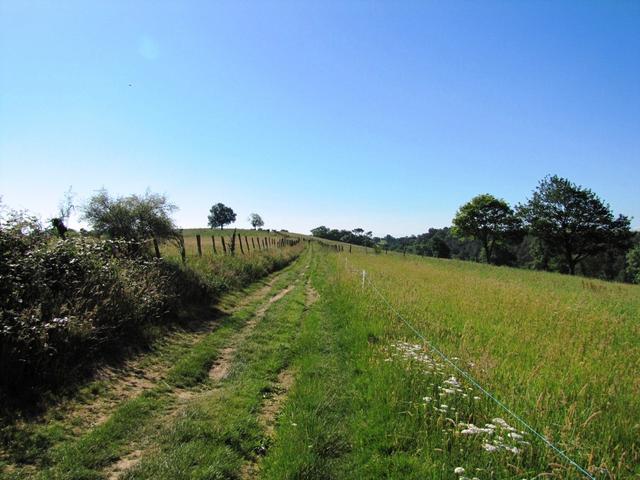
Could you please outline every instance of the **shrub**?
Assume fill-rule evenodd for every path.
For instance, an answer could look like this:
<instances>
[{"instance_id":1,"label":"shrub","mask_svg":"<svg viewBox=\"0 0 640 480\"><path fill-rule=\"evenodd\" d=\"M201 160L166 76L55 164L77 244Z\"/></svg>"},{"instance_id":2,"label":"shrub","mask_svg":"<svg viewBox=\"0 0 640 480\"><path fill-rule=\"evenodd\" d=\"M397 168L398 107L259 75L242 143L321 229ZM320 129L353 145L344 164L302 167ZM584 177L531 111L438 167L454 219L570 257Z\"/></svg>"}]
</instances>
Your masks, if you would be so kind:
<instances>
[{"instance_id":1,"label":"shrub","mask_svg":"<svg viewBox=\"0 0 640 480\"><path fill-rule=\"evenodd\" d=\"M144 256L129 257L122 253L130 250L130 241L96 241L78 237L54 242L45 234L40 224L32 218L15 215L0 226L0 387L9 392L43 384L56 383L73 372L76 365L87 365L87 359L112 345L125 335L137 332L145 323L159 320L175 306L177 298L174 292L171 272L160 261Z\"/></svg>"}]
</instances>

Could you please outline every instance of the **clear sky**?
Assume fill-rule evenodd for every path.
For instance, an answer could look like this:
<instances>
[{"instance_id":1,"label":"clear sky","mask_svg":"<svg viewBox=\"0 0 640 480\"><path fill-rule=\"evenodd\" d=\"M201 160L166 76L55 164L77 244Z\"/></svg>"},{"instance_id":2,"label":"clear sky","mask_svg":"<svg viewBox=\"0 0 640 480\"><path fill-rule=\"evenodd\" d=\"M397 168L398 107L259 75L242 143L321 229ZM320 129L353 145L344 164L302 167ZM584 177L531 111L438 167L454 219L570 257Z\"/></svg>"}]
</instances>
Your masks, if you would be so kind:
<instances>
[{"instance_id":1,"label":"clear sky","mask_svg":"<svg viewBox=\"0 0 640 480\"><path fill-rule=\"evenodd\" d=\"M71 184L80 202L102 186L115 194L162 192L180 207L175 220L183 227L205 226L209 206L220 201L237 210L240 228L251 211L261 213L268 227L305 232L320 224L341 228L361 227L377 234L410 234L449 224L457 208L476 194L488 192L514 203L524 201L543 175L556 173L594 190L618 213L634 216L633 228L640 226L640 2L608 1L473 1L321 1L311 2L144 0L51 1L0 0L0 192L4 204L51 216L64 192Z\"/></svg>"}]
</instances>

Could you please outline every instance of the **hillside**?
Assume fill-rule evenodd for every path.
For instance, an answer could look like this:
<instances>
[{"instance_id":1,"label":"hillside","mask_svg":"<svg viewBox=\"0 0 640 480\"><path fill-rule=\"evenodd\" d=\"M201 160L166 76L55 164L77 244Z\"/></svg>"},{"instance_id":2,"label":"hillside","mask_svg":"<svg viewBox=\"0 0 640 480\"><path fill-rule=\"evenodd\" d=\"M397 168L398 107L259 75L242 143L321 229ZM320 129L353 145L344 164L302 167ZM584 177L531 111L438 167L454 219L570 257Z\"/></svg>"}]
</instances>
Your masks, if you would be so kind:
<instances>
[{"instance_id":1,"label":"hillside","mask_svg":"<svg viewBox=\"0 0 640 480\"><path fill-rule=\"evenodd\" d=\"M239 293L226 294L218 302L222 317L204 318L197 328L168 334L150 351L129 360L121 369L101 372L73 396L51 403L44 414L5 427L4 434L13 444L4 444L1 463L4 478L148 478L355 478L426 478L579 478L581 473L461 374L462 370L596 478L635 478L640 463L638 437L638 363L640 359L640 287L463 262L391 254L339 253L318 242L311 242L294 264Z\"/></svg>"}]
</instances>

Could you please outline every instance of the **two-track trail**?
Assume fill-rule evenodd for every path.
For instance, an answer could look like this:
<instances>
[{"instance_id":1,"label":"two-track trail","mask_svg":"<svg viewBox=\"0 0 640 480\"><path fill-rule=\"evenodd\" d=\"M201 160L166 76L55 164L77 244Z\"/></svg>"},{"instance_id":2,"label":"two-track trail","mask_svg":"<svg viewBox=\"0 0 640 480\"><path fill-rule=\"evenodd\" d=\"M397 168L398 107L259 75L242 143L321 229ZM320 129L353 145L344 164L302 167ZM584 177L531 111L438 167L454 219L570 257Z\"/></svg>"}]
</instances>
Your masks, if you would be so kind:
<instances>
[{"instance_id":1,"label":"two-track trail","mask_svg":"<svg viewBox=\"0 0 640 480\"><path fill-rule=\"evenodd\" d=\"M267 423L272 424L284 393L293 378L286 365L292 353L292 342L305 311L306 269L310 260L310 252L305 252L292 264L243 292L228 295L219 302L217 316L171 332L152 352L129 361L119 368L103 369L86 389L85 393L49 409L36 425L20 425L24 429L60 428L60 440L45 446L28 462L10 462L16 452L0 452L5 465L0 476L14 479L31 478L192 478L201 469L219 469L235 476L263 450L268 442Z\"/></svg>"},{"instance_id":2,"label":"two-track trail","mask_svg":"<svg viewBox=\"0 0 640 480\"><path fill-rule=\"evenodd\" d=\"M179 402L165 416L155 435L146 437L129 448L129 452L103 470L108 478L253 478L257 475L260 458L268 449L274 433L273 425L295 376L289 365L296 351L295 340L308 308L315 298L308 284L305 263L310 259L303 257L297 264L276 281L266 297L252 310L252 314L236 332L229 337L209 369L205 386Z\"/></svg>"}]
</instances>

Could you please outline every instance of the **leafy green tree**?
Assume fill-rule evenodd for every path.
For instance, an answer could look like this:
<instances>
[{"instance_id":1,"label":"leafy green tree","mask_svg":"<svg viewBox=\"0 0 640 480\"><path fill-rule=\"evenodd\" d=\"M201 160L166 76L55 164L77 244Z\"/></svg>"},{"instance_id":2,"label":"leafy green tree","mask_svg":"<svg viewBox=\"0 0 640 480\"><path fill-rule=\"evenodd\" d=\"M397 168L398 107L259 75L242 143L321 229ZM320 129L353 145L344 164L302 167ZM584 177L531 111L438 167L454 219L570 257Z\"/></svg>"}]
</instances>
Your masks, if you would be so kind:
<instances>
[{"instance_id":1,"label":"leafy green tree","mask_svg":"<svg viewBox=\"0 0 640 480\"><path fill-rule=\"evenodd\" d=\"M228 207L221 203L217 203L211 207L210 212L208 216L208 225L212 228L218 228L223 229L225 225L235 222L236 218L236 215L232 209Z\"/></svg>"},{"instance_id":2,"label":"leafy green tree","mask_svg":"<svg viewBox=\"0 0 640 480\"><path fill-rule=\"evenodd\" d=\"M250 222L254 229L260 228L264 226L264 222L260 215L256 213L251 213L248 218L249 222Z\"/></svg>"},{"instance_id":3,"label":"leafy green tree","mask_svg":"<svg viewBox=\"0 0 640 480\"><path fill-rule=\"evenodd\" d=\"M633 283L640 284L640 243L638 243L627 253L626 260L627 265L626 268L626 272L628 280Z\"/></svg>"},{"instance_id":4,"label":"leafy green tree","mask_svg":"<svg viewBox=\"0 0 640 480\"><path fill-rule=\"evenodd\" d=\"M328 235L330 231L330 229L325 226L320 226L311 230L312 235L316 237L323 238L327 238Z\"/></svg>"},{"instance_id":5,"label":"leafy green tree","mask_svg":"<svg viewBox=\"0 0 640 480\"><path fill-rule=\"evenodd\" d=\"M521 232L521 222L508 204L504 200L496 198L489 194L480 194L459 208L453 221L454 234L460 237L474 239L481 242L487 262L492 264L492 258L496 245L515 239Z\"/></svg>"},{"instance_id":6,"label":"leafy green tree","mask_svg":"<svg viewBox=\"0 0 640 480\"><path fill-rule=\"evenodd\" d=\"M431 245L432 256L439 258L451 258L451 252L449 247L445 241L438 236L434 236L430 241Z\"/></svg>"},{"instance_id":7,"label":"leafy green tree","mask_svg":"<svg viewBox=\"0 0 640 480\"><path fill-rule=\"evenodd\" d=\"M147 192L143 195L132 195L121 197L111 197L107 191L104 189L97 192L83 208L83 219L87 221L95 232L113 239L122 239L140 241L151 238L164 239L174 239L178 233L171 215L178 207L168 202L165 195Z\"/></svg>"},{"instance_id":8,"label":"leafy green tree","mask_svg":"<svg viewBox=\"0 0 640 480\"><path fill-rule=\"evenodd\" d=\"M546 252L562 256L570 274L575 274L576 267L586 258L597 254L611 248L622 248L627 245L631 237L629 218L621 215L615 219L609 206L590 190L577 185L564 178L555 175L544 177L526 204L518 206L518 213L531 233L542 242Z\"/></svg>"}]
</instances>

